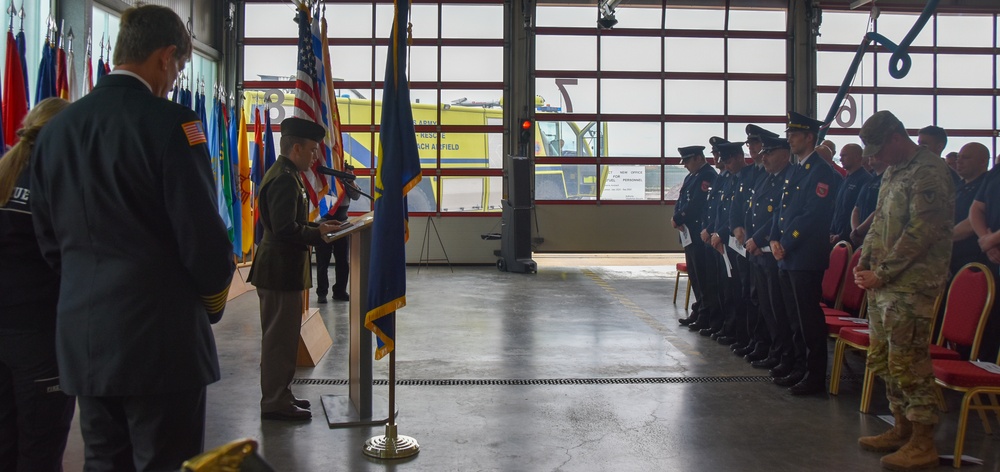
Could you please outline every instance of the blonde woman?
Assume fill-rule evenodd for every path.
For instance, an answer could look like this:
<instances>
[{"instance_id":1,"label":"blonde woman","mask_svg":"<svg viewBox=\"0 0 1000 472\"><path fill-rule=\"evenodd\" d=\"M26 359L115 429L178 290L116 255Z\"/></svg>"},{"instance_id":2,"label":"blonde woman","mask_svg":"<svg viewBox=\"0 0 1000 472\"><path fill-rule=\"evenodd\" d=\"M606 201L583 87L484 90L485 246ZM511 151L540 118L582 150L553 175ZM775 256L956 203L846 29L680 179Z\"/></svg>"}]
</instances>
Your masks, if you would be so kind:
<instances>
[{"instance_id":1,"label":"blonde woman","mask_svg":"<svg viewBox=\"0 0 1000 472\"><path fill-rule=\"evenodd\" d=\"M69 428L74 413L75 399L61 392L55 352L56 307L59 289L59 275L44 261L36 240L29 203L29 159L41 127L69 104L61 98L49 98L41 102L29 112L17 134L21 140L0 159L0 471L60 471Z\"/></svg>"}]
</instances>

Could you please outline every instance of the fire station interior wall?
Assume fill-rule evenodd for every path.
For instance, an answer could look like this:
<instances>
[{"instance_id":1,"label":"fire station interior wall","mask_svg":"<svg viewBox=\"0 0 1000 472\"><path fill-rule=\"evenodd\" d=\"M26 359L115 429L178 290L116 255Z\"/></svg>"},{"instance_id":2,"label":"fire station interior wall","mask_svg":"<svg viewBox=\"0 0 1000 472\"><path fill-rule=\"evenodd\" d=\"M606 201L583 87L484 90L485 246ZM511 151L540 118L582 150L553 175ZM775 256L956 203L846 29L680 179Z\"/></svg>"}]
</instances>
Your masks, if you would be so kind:
<instances>
[{"instance_id":1,"label":"fire station interior wall","mask_svg":"<svg viewBox=\"0 0 1000 472\"><path fill-rule=\"evenodd\" d=\"M535 245L534 252L572 253L576 252L635 253L682 252L678 237L670 222L674 205L541 205L536 207L538 227L534 227L534 215L532 219L532 236L544 241ZM445 264L441 244L452 264L494 264L498 258L493 252L500 249L500 240L482 240L481 234L500 232L500 215L494 217L461 217L433 218L440 237L440 244L432 226L428 232L427 217L411 217L409 226L410 234L406 249L407 263L414 264L421 263L421 248L425 249L423 259L432 264Z\"/></svg>"}]
</instances>

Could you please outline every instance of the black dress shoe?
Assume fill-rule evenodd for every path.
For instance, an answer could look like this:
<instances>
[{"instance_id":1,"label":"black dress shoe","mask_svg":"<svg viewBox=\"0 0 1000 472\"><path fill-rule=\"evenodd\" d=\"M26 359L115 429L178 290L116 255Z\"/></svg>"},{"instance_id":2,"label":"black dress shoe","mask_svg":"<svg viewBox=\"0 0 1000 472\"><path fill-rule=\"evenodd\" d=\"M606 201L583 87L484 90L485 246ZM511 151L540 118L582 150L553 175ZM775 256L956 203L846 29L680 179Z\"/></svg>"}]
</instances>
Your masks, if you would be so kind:
<instances>
[{"instance_id":1,"label":"black dress shoe","mask_svg":"<svg viewBox=\"0 0 1000 472\"><path fill-rule=\"evenodd\" d=\"M311 419L311 413L309 410L300 408L290 403L288 407L278 410L261 413L261 418L268 420L293 421L306 421Z\"/></svg>"},{"instance_id":2,"label":"black dress shoe","mask_svg":"<svg viewBox=\"0 0 1000 472\"><path fill-rule=\"evenodd\" d=\"M752 343L751 345L741 346L733 351L735 355L742 357L748 354L754 350L755 347Z\"/></svg>"},{"instance_id":3,"label":"black dress shoe","mask_svg":"<svg viewBox=\"0 0 1000 472\"><path fill-rule=\"evenodd\" d=\"M341 301L349 301L350 297L348 293L344 292L334 292L332 297L334 300Z\"/></svg>"},{"instance_id":4,"label":"black dress shoe","mask_svg":"<svg viewBox=\"0 0 1000 472\"><path fill-rule=\"evenodd\" d=\"M679 324L683 326L687 326L691 324L696 322L698 318L697 317L696 315L692 315L685 318L682 318L678 319Z\"/></svg>"},{"instance_id":5,"label":"black dress shoe","mask_svg":"<svg viewBox=\"0 0 1000 472\"><path fill-rule=\"evenodd\" d=\"M772 379L774 384L784 387L790 387L797 384L802 381L805 376L805 372L797 372L793 371L793 372L784 377L776 378Z\"/></svg>"},{"instance_id":6,"label":"black dress shoe","mask_svg":"<svg viewBox=\"0 0 1000 472\"><path fill-rule=\"evenodd\" d=\"M780 360L776 358L766 358L750 362L751 366L755 368L770 369L775 367L779 365Z\"/></svg>"},{"instance_id":7,"label":"black dress shoe","mask_svg":"<svg viewBox=\"0 0 1000 472\"><path fill-rule=\"evenodd\" d=\"M788 389L790 394L797 396L812 395L825 392L825 382L821 381L815 381L810 378L806 378Z\"/></svg>"},{"instance_id":8,"label":"black dress shoe","mask_svg":"<svg viewBox=\"0 0 1000 472\"><path fill-rule=\"evenodd\" d=\"M310 409L311 405L310 401L306 399L304 399L294 398L291 403L295 406L306 410Z\"/></svg>"},{"instance_id":9,"label":"black dress shoe","mask_svg":"<svg viewBox=\"0 0 1000 472\"><path fill-rule=\"evenodd\" d=\"M788 363L780 363L769 371L769 375L773 378L779 378L784 377L791 373L793 369L792 364Z\"/></svg>"},{"instance_id":10,"label":"black dress shoe","mask_svg":"<svg viewBox=\"0 0 1000 472\"><path fill-rule=\"evenodd\" d=\"M716 339L720 344L727 345L727 346L736 343L738 339L732 336L721 336Z\"/></svg>"},{"instance_id":11,"label":"black dress shoe","mask_svg":"<svg viewBox=\"0 0 1000 472\"><path fill-rule=\"evenodd\" d=\"M714 331L709 335L710 339L714 340L718 340L720 338L724 336L724 335L721 330L718 330Z\"/></svg>"},{"instance_id":12,"label":"black dress shoe","mask_svg":"<svg viewBox=\"0 0 1000 472\"><path fill-rule=\"evenodd\" d=\"M752 362L760 360L767 359L768 355L767 351L753 351L750 353L743 357L748 362Z\"/></svg>"},{"instance_id":13,"label":"black dress shoe","mask_svg":"<svg viewBox=\"0 0 1000 472\"><path fill-rule=\"evenodd\" d=\"M699 329L698 333L703 336L710 336L716 332L711 328L705 328L700 330Z\"/></svg>"},{"instance_id":14,"label":"black dress shoe","mask_svg":"<svg viewBox=\"0 0 1000 472\"><path fill-rule=\"evenodd\" d=\"M321 304L326 304L327 302L327 297L324 295L318 295L317 298L317 302Z\"/></svg>"}]
</instances>

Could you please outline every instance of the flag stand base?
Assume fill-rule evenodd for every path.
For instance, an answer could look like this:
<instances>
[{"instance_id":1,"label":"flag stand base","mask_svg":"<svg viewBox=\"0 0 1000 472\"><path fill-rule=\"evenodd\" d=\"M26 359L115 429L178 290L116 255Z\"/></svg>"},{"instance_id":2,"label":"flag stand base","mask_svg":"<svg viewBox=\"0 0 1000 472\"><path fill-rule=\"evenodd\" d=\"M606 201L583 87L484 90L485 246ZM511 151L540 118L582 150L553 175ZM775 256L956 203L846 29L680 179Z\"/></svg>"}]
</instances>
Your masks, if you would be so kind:
<instances>
[{"instance_id":1,"label":"flag stand base","mask_svg":"<svg viewBox=\"0 0 1000 472\"><path fill-rule=\"evenodd\" d=\"M399 459L413 456L419 452L419 445L415 439L411 437L397 434L395 423L386 424L385 435L377 436L373 437L366 441L363 453L370 457L384 459Z\"/></svg>"},{"instance_id":2,"label":"flag stand base","mask_svg":"<svg viewBox=\"0 0 1000 472\"><path fill-rule=\"evenodd\" d=\"M386 398L374 395L370 399L370 415L362 416L348 395L322 395L321 400L326 416L329 428L335 428L365 426L374 426L385 424L389 417L389 404Z\"/></svg>"}]
</instances>

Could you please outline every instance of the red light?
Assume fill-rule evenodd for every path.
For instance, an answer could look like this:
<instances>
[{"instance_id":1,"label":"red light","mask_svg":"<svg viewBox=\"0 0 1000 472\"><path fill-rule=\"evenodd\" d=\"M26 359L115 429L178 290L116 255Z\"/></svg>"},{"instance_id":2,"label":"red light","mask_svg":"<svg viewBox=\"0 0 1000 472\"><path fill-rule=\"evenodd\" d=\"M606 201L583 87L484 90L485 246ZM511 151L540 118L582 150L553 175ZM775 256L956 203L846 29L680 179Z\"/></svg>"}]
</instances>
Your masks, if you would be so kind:
<instances>
[{"instance_id":1,"label":"red light","mask_svg":"<svg viewBox=\"0 0 1000 472\"><path fill-rule=\"evenodd\" d=\"M532 126L532 124L530 120L524 120L521 125L522 129L525 130L530 130Z\"/></svg>"}]
</instances>

